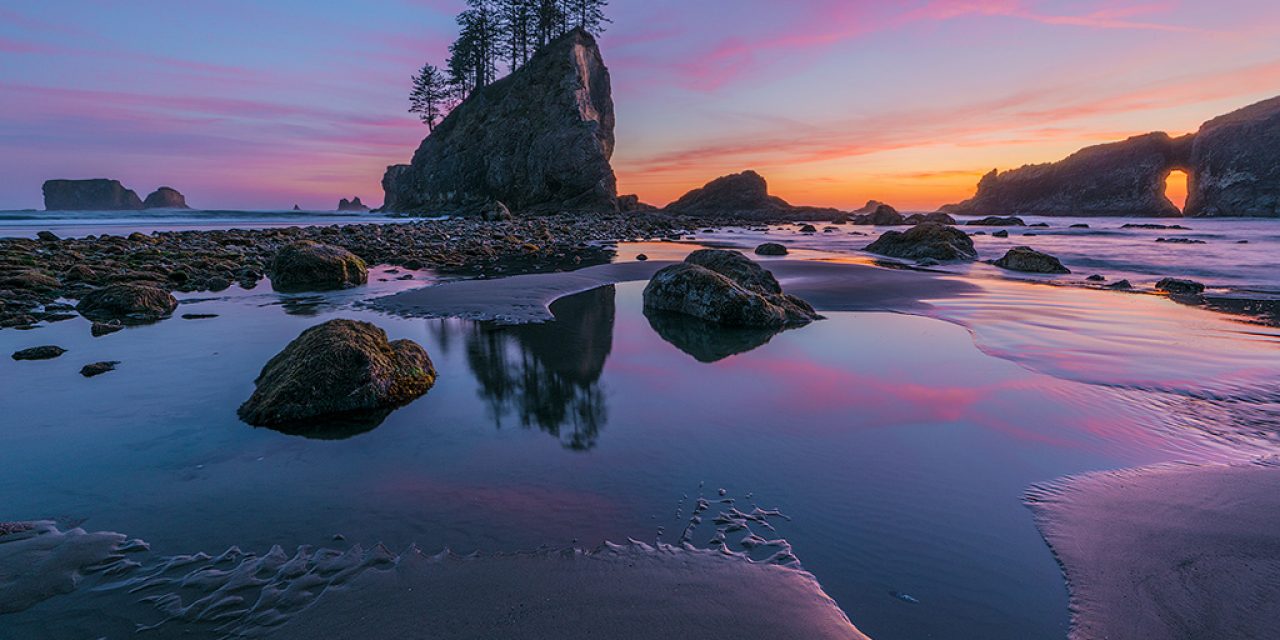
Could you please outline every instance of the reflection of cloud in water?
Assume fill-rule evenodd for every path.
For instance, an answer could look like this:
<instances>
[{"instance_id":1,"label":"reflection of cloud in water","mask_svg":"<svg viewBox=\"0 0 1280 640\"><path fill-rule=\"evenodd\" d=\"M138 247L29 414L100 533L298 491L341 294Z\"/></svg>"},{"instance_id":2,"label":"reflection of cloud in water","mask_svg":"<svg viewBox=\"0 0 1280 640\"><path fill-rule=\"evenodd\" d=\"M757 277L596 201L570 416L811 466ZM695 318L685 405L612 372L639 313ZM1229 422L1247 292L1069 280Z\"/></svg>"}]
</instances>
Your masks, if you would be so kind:
<instances>
[{"instance_id":1,"label":"reflection of cloud in water","mask_svg":"<svg viewBox=\"0 0 1280 640\"><path fill-rule=\"evenodd\" d=\"M654 331L664 340L701 362L710 363L738 354L748 352L769 342L782 329L752 328L734 328L718 326L698 318L676 313L645 309L644 313Z\"/></svg>"},{"instance_id":2,"label":"reflection of cloud in water","mask_svg":"<svg viewBox=\"0 0 1280 640\"><path fill-rule=\"evenodd\" d=\"M611 285L556 300L549 308L556 319L548 323L508 326L472 322L441 321L432 325L441 348L448 350L460 336L464 342L468 362L479 384L480 391L498 427L507 417L515 417L523 427L536 427L559 438L567 449L584 450L594 447L599 430L607 420L604 393L598 382L612 347L612 336L615 314L615 288Z\"/></svg>"}]
</instances>

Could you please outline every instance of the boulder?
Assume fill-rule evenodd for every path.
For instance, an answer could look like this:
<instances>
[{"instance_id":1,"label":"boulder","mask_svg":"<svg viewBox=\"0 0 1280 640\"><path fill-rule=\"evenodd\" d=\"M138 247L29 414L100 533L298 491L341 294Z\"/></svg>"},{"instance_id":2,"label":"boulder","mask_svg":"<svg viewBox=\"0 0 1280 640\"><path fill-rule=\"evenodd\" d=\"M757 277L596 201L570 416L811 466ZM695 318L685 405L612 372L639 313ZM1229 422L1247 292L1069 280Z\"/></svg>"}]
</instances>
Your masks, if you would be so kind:
<instances>
[{"instance_id":1,"label":"boulder","mask_svg":"<svg viewBox=\"0 0 1280 640\"><path fill-rule=\"evenodd\" d=\"M76 310L87 319L100 322L118 321L124 324L142 324L158 321L170 315L176 309L178 302L169 292L152 286L136 284L118 284L91 291L82 298L76 306Z\"/></svg>"},{"instance_id":2,"label":"boulder","mask_svg":"<svg viewBox=\"0 0 1280 640\"><path fill-rule=\"evenodd\" d=\"M514 73L474 92L448 115L420 145L410 164L389 167L383 178L386 211L415 212L470 213L490 200L500 200L519 212L560 211L612 212L617 210L616 180L609 162L614 148L614 114L609 74L593 36L577 28L544 47Z\"/></svg>"},{"instance_id":3,"label":"boulder","mask_svg":"<svg viewBox=\"0 0 1280 640\"><path fill-rule=\"evenodd\" d=\"M189 209L184 196L176 190L166 186L162 186L147 196L143 203L143 208L148 209L158 208L175 209Z\"/></svg>"},{"instance_id":4,"label":"boulder","mask_svg":"<svg viewBox=\"0 0 1280 640\"><path fill-rule=\"evenodd\" d=\"M340 200L336 211L345 212L369 212L369 207L363 204L358 196L348 200L344 198Z\"/></svg>"},{"instance_id":5,"label":"boulder","mask_svg":"<svg viewBox=\"0 0 1280 640\"><path fill-rule=\"evenodd\" d=\"M821 317L803 300L785 294L771 273L736 251L704 249L691 253L683 263L666 267L656 273L644 290L643 296L645 309L680 313L724 326L773 328L803 325Z\"/></svg>"},{"instance_id":6,"label":"boulder","mask_svg":"<svg viewBox=\"0 0 1280 640\"><path fill-rule=\"evenodd\" d=\"M918 213L909 215L905 219L905 224L915 225L927 222L932 222L941 224L954 225L958 222L950 215L944 212L938 211L929 213Z\"/></svg>"},{"instance_id":7,"label":"boulder","mask_svg":"<svg viewBox=\"0 0 1280 640\"><path fill-rule=\"evenodd\" d=\"M45 360L55 358L66 352L66 349L53 345L40 346L23 349L13 353L11 356L13 360Z\"/></svg>"},{"instance_id":8,"label":"boulder","mask_svg":"<svg viewBox=\"0 0 1280 640\"><path fill-rule=\"evenodd\" d=\"M1023 214L1088 216L1180 216L1181 212L1165 195L1165 180L1171 169L1187 167L1192 144L1190 135L1172 139L1167 133L1157 132L1133 137L1123 141L1087 147L1058 162L1026 166L1001 173L994 169L980 179L975 197L961 203L944 207L945 212L956 214L991 214L1000 215Z\"/></svg>"},{"instance_id":9,"label":"boulder","mask_svg":"<svg viewBox=\"0 0 1280 640\"><path fill-rule=\"evenodd\" d=\"M364 261L344 248L312 241L300 241L281 248L269 265L268 272L273 288L283 291L321 290L341 288L367 283L368 271Z\"/></svg>"},{"instance_id":10,"label":"boulder","mask_svg":"<svg viewBox=\"0 0 1280 640\"><path fill-rule=\"evenodd\" d=\"M1035 250L1026 246L1019 246L1008 250L1006 254L992 263L996 266L1008 270L1033 273L1066 274L1071 272L1055 257Z\"/></svg>"},{"instance_id":11,"label":"boulder","mask_svg":"<svg viewBox=\"0 0 1280 640\"><path fill-rule=\"evenodd\" d=\"M666 206L665 210L672 213L702 217L726 217L740 219L765 220L832 220L844 214L834 209L794 206L781 198L769 194L766 180L755 171L748 170L740 173L719 177L696 189L690 191Z\"/></svg>"},{"instance_id":12,"label":"boulder","mask_svg":"<svg viewBox=\"0 0 1280 640\"><path fill-rule=\"evenodd\" d=\"M628 213L652 211L657 210L657 207L640 201L639 196L634 194L620 195L617 200L619 213Z\"/></svg>"},{"instance_id":13,"label":"boulder","mask_svg":"<svg viewBox=\"0 0 1280 640\"><path fill-rule=\"evenodd\" d=\"M915 226L905 232L887 231L864 249L869 252L887 256L914 260L931 259L940 261L961 260L976 260L977 253L972 240L963 232L950 226L937 223L924 223Z\"/></svg>"},{"instance_id":14,"label":"boulder","mask_svg":"<svg viewBox=\"0 0 1280 640\"><path fill-rule=\"evenodd\" d=\"M1200 295L1205 289L1205 285L1195 281L1184 279L1170 278L1166 277L1157 282L1155 286L1157 290L1176 295Z\"/></svg>"},{"instance_id":15,"label":"boulder","mask_svg":"<svg viewBox=\"0 0 1280 640\"><path fill-rule=\"evenodd\" d=\"M135 192L126 188L118 180L100 179L74 180L55 179L44 182L42 188L46 210L52 211L65 210L140 210L144 205Z\"/></svg>"},{"instance_id":16,"label":"boulder","mask_svg":"<svg viewBox=\"0 0 1280 640\"><path fill-rule=\"evenodd\" d=\"M1201 126L1192 145L1186 208L1186 216L1280 216L1280 97L1276 97L1210 120Z\"/></svg>"},{"instance_id":17,"label":"boulder","mask_svg":"<svg viewBox=\"0 0 1280 640\"><path fill-rule=\"evenodd\" d=\"M853 224L864 225L874 225L881 226L902 225L906 224L905 218L895 209L891 206L886 204L880 204L872 212L858 216L853 219Z\"/></svg>"},{"instance_id":18,"label":"boulder","mask_svg":"<svg viewBox=\"0 0 1280 640\"><path fill-rule=\"evenodd\" d=\"M411 340L388 341L385 331L370 323L337 318L307 329L267 363L255 381L256 390L238 410L239 417L250 425L275 427L384 411L408 403L427 392L435 383L436 371L426 351Z\"/></svg>"},{"instance_id":19,"label":"boulder","mask_svg":"<svg viewBox=\"0 0 1280 640\"><path fill-rule=\"evenodd\" d=\"M779 243L763 243L756 247L754 251L755 254L765 256L780 256L787 255L788 251L786 247Z\"/></svg>"},{"instance_id":20,"label":"boulder","mask_svg":"<svg viewBox=\"0 0 1280 640\"><path fill-rule=\"evenodd\" d=\"M509 209L502 202L494 201L486 205L481 214L481 218L486 221L512 221L513 217Z\"/></svg>"}]
</instances>

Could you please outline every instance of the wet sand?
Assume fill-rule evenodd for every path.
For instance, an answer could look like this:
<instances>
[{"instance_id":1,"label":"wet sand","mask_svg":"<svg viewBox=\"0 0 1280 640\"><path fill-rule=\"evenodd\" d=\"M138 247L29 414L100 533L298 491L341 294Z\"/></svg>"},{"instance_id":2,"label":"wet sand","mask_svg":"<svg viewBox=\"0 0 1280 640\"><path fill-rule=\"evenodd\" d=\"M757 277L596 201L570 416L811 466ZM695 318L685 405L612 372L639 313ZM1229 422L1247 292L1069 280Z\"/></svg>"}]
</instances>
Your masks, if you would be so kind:
<instances>
[{"instance_id":1,"label":"wet sand","mask_svg":"<svg viewBox=\"0 0 1280 640\"><path fill-rule=\"evenodd\" d=\"M326 637L563 639L716 637L748 640L792 638L866 640L806 571L776 565L755 563L720 552L630 545L588 553L562 552L472 558L403 556L393 569L367 572L341 589L329 590L309 610L265 637L295 639Z\"/></svg>"},{"instance_id":2,"label":"wet sand","mask_svg":"<svg viewBox=\"0 0 1280 640\"><path fill-rule=\"evenodd\" d=\"M553 317L548 308L556 299L609 284L648 279L658 270L675 262L654 260L645 262L625 262L594 266L567 272L520 275L504 278L455 281L405 292L371 301L369 307L401 315L428 317L459 317L476 320L491 320L511 324L548 321ZM923 311L929 298L954 296L978 289L975 285L929 272L880 268L861 264L804 260L771 260L761 264L778 278L786 292L806 300L819 311Z\"/></svg>"},{"instance_id":3,"label":"wet sand","mask_svg":"<svg viewBox=\"0 0 1280 640\"><path fill-rule=\"evenodd\" d=\"M396 556L380 545L368 550L356 545L344 550L301 547L290 557L278 545L262 556L231 548L216 556L201 553L160 558L150 556L147 544L116 533L58 529L51 521L33 522L0 536L0 614L20 612L49 599L90 590L107 617L68 616L69 620L41 621L11 627L18 637L72 637L94 628L93 637L125 637L137 631L170 636L303 639L320 638L625 638L648 639L702 636L750 639L790 638L867 640L811 575L793 563L756 562L729 551L637 543L607 544L593 551L573 549L487 555L425 554L413 547Z\"/></svg>"},{"instance_id":4,"label":"wet sand","mask_svg":"<svg viewBox=\"0 0 1280 640\"><path fill-rule=\"evenodd\" d=\"M1181 464L1085 475L1031 488L1026 497L1040 529L1064 569L1071 595L1072 639L1257 639L1274 637L1280 614L1280 460L1253 463L1200 466Z\"/></svg>"}]
</instances>

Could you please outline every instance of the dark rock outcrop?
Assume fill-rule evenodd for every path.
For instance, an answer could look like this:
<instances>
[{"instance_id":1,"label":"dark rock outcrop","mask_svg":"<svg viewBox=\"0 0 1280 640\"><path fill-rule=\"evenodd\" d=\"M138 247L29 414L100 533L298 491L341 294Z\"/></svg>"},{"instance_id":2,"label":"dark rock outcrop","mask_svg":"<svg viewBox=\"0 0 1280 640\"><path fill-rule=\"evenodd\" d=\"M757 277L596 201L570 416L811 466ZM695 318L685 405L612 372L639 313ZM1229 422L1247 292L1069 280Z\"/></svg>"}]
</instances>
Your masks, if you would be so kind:
<instances>
[{"instance_id":1,"label":"dark rock outcrop","mask_svg":"<svg viewBox=\"0 0 1280 640\"><path fill-rule=\"evenodd\" d=\"M1208 121L1201 126L1192 145L1186 211L1186 216L1280 216L1280 96L1250 106Z\"/></svg>"},{"instance_id":2,"label":"dark rock outcrop","mask_svg":"<svg viewBox=\"0 0 1280 640\"><path fill-rule=\"evenodd\" d=\"M627 213L651 211L656 211L657 207L643 202L639 200L639 196L634 194L620 195L617 199L619 212L623 213Z\"/></svg>"},{"instance_id":3,"label":"dark rock outcrop","mask_svg":"<svg viewBox=\"0 0 1280 640\"><path fill-rule=\"evenodd\" d=\"M172 314L178 304L173 295L162 289L153 286L134 284L117 284L89 292L77 304L76 309L81 315L90 320L100 322L118 321L125 324L143 324L158 321Z\"/></svg>"},{"instance_id":4,"label":"dark rock outcrop","mask_svg":"<svg viewBox=\"0 0 1280 640\"><path fill-rule=\"evenodd\" d=\"M516 72L479 90L451 112L420 145L410 164L389 167L383 179L384 211L470 213L490 200L500 200L516 211L617 211L616 179L609 163L614 147L614 115L609 74L593 37L579 28L546 46Z\"/></svg>"},{"instance_id":5,"label":"dark rock outcrop","mask_svg":"<svg viewBox=\"0 0 1280 640\"><path fill-rule=\"evenodd\" d=\"M66 349L60 347L55 345L45 345L20 350L12 354L12 360L45 360L55 358L66 352Z\"/></svg>"},{"instance_id":6,"label":"dark rock outcrop","mask_svg":"<svg viewBox=\"0 0 1280 640\"><path fill-rule=\"evenodd\" d=\"M1004 256L992 262L996 266L1008 270L1033 273L1062 274L1072 273L1055 257L1035 250L1026 246L1019 246L1008 250Z\"/></svg>"},{"instance_id":7,"label":"dark rock outcrop","mask_svg":"<svg viewBox=\"0 0 1280 640\"><path fill-rule=\"evenodd\" d=\"M906 219L895 209L891 206L886 204L879 204L872 212L865 214L856 216L853 220L853 224L862 225L891 226L902 225L907 224Z\"/></svg>"},{"instance_id":8,"label":"dark rock outcrop","mask_svg":"<svg viewBox=\"0 0 1280 640\"><path fill-rule=\"evenodd\" d=\"M370 210L369 207L362 203L359 197L355 196L350 201L345 198L341 199L337 207L337 211L344 212L366 212Z\"/></svg>"},{"instance_id":9,"label":"dark rock outcrop","mask_svg":"<svg viewBox=\"0 0 1280 640\"><path fill-rule=\"evenodd\" d=\"M988 216L983 218L966 222L966 226L1026 226L1024 221L1020 218L1013 216L1006 217L996 216Z\"/></svg>"},{"instance_id":10,"label":"dark rock outcrop","mask_svg":"<svg viewBox=\"0 0 1280 640\"><path fill-rule=\"evenodd\" d=\"M1001 173L994 169L980 180L976 194L972 199L943 208L947 213L1008 215L1017 214L1099 216L1180 216L1181 212L1165 195L1165 180L1171 169L1188 167L1192 137L1186 136L1175 139L1163 132L1132 137L1124 141L1087 147L1058 162L1027 166Z\"/></svg>"},{"instance_id":11,"label":"dark rock outcrop","mask_svg":"<svg viewBox=\"0 0 1280 640\"><path fill-rule=\"evenodd\" d=\"M905 219L905 224L916 225L926 222L930 222L949 225L954 225L958 223L952 216L944 212L938 211L929 213L917 213L909 215Z\"/></svg>"},{"instance_id":12,"label":"dark rock outcrop","mask_svg":"<svg viewBox=\"0 0 1280 640\"><path fill-rule=\"evenodd\" d=\"M754 253L758 255L769 256L780 256L787 255L788 251L786 247L779 243L763 243L755 248Z\"/></svg>"},{"instance_id":13,"label":"dark rock outcrop","mask_svg":"<svg viewBox=\"0 0 1280 640\"><path fill-rule=\"evenodd\" d=\"M877 200L871 199L866 202L862 207L856 209L851 213L858 214L868 214L877 210L878 208L887 204Z\"/></svg>"},{"instance_id":14,"label":"dark rock outcrop","mask_svg":"<svg viewBox=\"0 0 1280 640\"><path fill-rule=\"evenodd\" d=\"M301 241L281 248L269 266L268 272L273 288L282 291L291 291L335 289L367 283L368 271L364 261L344 248L312 241Z\"/></svg>"},{"instance_id":15,"label":"dark rock outcrop","mask_svg":"<svg viewBox=\"0 0 1280 640\"><path fill-rule=\"evenodd\" d=\"M793 206L781 198L769 194L766 180L755 171L748 170L740 173L719 177L696 189L690 191L665 207L667 212L704 217L724 217L740 219L773 220L831 220L843 214L839 210L813 207Z\"/></svg>"},{"instance_id":16,"label":"dark rock outcrop","mask_svg":"<svg viewBox=\"0 0 1280 640\"><path fill-rule=\"evenodd\" d=\"M139 210L143 208L143 203L134 191L126 188L117 180L101 179L73 180L55 179L44 182L42 188L46 210L52 211L63 210Z\"/></svg>"},{"instance_id":17,"label":"dark rock outcrop","mask_svg":"<svg viewBox=\"0 0 1280 640\"><path fill-rule=\"evenodd\" d=\"M679 313L724 326L774 328L803 325L820 318L809 304L785 293L771 273L736 251L704 249L691 253L683 263L666 267L655 274L644 290L643 296L645 309Z\"/></svg>"},{"instance_id":18,"label":"dark rock outcrop","mask_svg":"<svg viewBox=\"0 0 1280 640\"><path fill-rule=\"evenodd\" d=\"M941 261L960 260L975 260L977 255L972 239L963 232L950 226L937 223L922 223L904 232L894 231L887 231L864 249L869 252L887 256L916 260L929 259Z\"/></svg>"},{"instance_id":19,"label":"dark rock outcrop","mask_svg":"<svg viewBox=\"0 0 1280 640\"><path fill-rule=\"evenodd\" d=\"M1169 278L1163 278L1154 286L1157 290L1176 295L1198 295L1203 293L1205 289L1205 285L1195 281L1185 279Z\"/></svg>"},{"instance_id":20,"label":"dark rock outcrop","mask_svg":"<svg viewBox=\"0 0 1280 640\"><path fill-rule=\"evenodd\" d=\"M389 341L383 330L367 322L337 319L307 329L267 363L255 381L256 390L238 410L239 417L247 423L259 426L305 426L298 423L322 422L328 419L362 418L373 412L380 423L388 410L407 403L426 393L435 383L436 371L426 351L411 340Z\"/></svg>"},{"instance_id":21,"label":"dark rock outcrop","mask_svg":"<svg viewBox=\"0 0 1280 640\"><path fill-rule=\"evenodd\" d=\"M177 209L189 209L184 196L176 190L163 185L147 196L143 203L143 208L148 209L158 208Z\"/></svg>"}]
</instances>

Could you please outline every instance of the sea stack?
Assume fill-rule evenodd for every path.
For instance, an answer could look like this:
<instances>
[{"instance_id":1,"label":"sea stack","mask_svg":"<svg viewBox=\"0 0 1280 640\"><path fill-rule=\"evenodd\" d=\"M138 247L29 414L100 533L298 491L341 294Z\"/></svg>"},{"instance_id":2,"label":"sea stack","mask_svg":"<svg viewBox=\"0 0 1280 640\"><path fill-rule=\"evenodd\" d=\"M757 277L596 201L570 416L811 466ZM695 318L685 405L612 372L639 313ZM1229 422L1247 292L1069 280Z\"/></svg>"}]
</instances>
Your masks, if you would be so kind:
<instances>
[{"instance_id":1,"label":"sea stack","mask_svg":"<svg viewBox=\"0 0 1280 640\"><path fill-rule=\"evenodd\" d=\"M838 210L794 206L781 198L770 194L765 178L753 170L747 170L740 173L719 177L699 188L693 189L665 207L666 212L703 217L726 217L742 219L773 220L830 220L841 214Z\"/></svg>"},{"instance_id":2,"label":"sea stack","mask_svg":"<svg viewBox=\"0 0 1280 640\"><path fill-rule=\"evenodd\" d=\"M982 178L973 199L943 208L946 212L954 214L1002 215L1025 214L1052 215L1177 217L1182 213L1165 195L1165 180L1171 169L1187 167L1191 146L1191 136L1172 138L1166 133L1151 133L1118 142L1087 147L1058 162L1026 166L1001 173L994 169Z\"/></svg>"},{"instance_id":3,"label":"sea stack","mask_svg":"<svg viewBox=\"0 0 1280 640\"><path fill-rule=\"evenodd\" d=\"M143 203L143 208L148 209L158 208L175 209L189 209L184 197L181 193L174 189L166 186L162 186L147 196Z\"/></svg>"},{"instance_id":4,"label":"sea stack","mask_svg":"<svg viewBox=\"0 0 1280 640\"><path fill-rule=\"evenodd\" d=\"M364 204L358 196L357 196L348 201L346 198L340 199L337 207L337 211L344 212L367 212L371 209Z\"/></svg>"},{"instance_id":5,"label":"sea stack","mask_svg":"<svg viewBox=\"0 0 1280 640\"><path fill-rule=\"evenodd\" d=\"M489 202L500 201L516 212L612 212L618 209L615 177L609 162L614 148L614 114L609 74L593 36L578 28L546 46L514 73L478 90L454 109L420 145L410 164L389 166L382 183L385 193L384 211L475 214Z\"/></svg>"},{"instance_id":6,"label":"sea stack","mask_svg":"<svg viewBox=\"0 0 1280 640\"><path fill-rule=\"evenodd\" d=\"M80 180L54 179L44 182L42 187L45 209L49 211L84 210L139 210L143 208L143 202L134 191L126 188L117 180L107 179L92 179Z\"/></svg>"}]
</instances>

